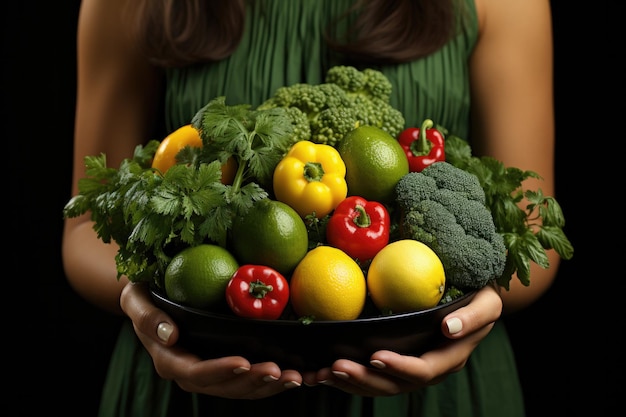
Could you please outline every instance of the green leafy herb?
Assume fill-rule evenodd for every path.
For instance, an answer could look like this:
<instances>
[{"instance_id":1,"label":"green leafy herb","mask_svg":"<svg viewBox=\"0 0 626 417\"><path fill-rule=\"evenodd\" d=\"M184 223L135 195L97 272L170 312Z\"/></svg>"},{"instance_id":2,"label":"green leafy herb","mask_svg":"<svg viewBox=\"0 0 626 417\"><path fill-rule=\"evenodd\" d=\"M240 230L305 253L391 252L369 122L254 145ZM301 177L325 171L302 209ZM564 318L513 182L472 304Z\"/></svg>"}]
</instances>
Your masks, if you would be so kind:
<instances>
[{"instance_id":1,"label":"green leafy herb","mask_svg":"<svg viewBox=\"0 0 626 417\"><path fill-rule=\"evenodd\" d=\"M201 131L203 148L185 148L176 156L179 162L161 176L149 166L160 142L154 140L136 148L132 159L125 159L118 169L106 167L106 155L85 157L86 177L79 180L79 193L64 206L64 218L76 217L90 211L98 237L106 243L113 241L119 245L116 261L118 278L125 274L131 281L155 281L157 286L172 256L185 247L198 245L203 242L212 242L225 247L228 231L235 215L243 214L257 201L268 197L268 191L260 184L270 184L274 168L284 154L291 135L291 122L283 109L254 111L248 105L226 106L224 96L212 100L195 115L192 124ZM230 157L236 158L238 168L232 186L221 183L221 165Z\"/></svg>"},{"instance_id":2,"label":"green leafy herb","mask_svg":"<svg viewBox=\"0 0 626 417\"><path fill-rule=\"evenodd\" d=\"M522 182L528 178L540 178L538 174L532 171L524 171L514 167L506 167L499 161L490 157L473 157L469 144L461 138L452 135L446 137L445 151L446 161L477 176L486 196L486 204L491 212L497 231L503 236L507 252L505 271L497 281L500 286L509 289L509 283L513 274L517 273L518 279L526 286L530 284L530 263L534 262L544 268L550 266L545 250L554 249L562 259L571 259L575 250L563 230L565 222L561 207L553 197L545 196L541 190L522 190ZM520 208L519 204L525 197L528 203L524 209Z\"/></svg>"},{"instance_id":3,"label":"green leafy herb","mask_svg":"<svg viewBox=\"0 0 626 417\"><path fill-rule=\"evenodd\" d=\"M224 97L219 97L211 101L194 116L192 123L201 133L203 145L199 150L200 154L199 163L204 163L217 160L224 162L231 156L235 156L240 168L234 181L233 186L237 193L241 184L251 179L270 189L274 170L277 164L287 151L291 143L291 137L293 130L291 120L284 108L275 108L263 110L251 110L249 105L242 105L226 106Z\"/></svg>"}]
</instances>

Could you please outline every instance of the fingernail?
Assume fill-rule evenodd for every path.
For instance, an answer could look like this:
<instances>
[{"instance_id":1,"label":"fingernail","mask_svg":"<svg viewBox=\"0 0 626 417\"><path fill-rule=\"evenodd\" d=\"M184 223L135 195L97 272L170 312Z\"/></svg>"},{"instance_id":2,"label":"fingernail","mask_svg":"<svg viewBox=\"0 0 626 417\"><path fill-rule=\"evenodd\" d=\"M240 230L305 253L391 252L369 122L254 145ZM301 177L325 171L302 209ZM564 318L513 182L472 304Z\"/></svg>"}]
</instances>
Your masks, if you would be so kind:
<instances>
[{"instance_id":1,"label":"fingernail","mask_svg":"<svg viewBox=\"0 0 626 417\"><path fill-rule=\"evenodd\" d=\"M246 372L250 370L250 368L242 367L238 367L234 369L233 368L233 373L238 375Z\"/></svg>"},{"instance_id":2,"label":"fingernail","mask_svg":"<svg viewBox=\"0 0 626 417\"><path fill-rule=\"evenodd\" d=\"M341 379L342 379L346 380L349 379L349 375L347 373L339 371L332 371L334 375Z\"/></svg>"},{"instance_id":3,"label":"fingernail","mask_svg":"<svg viewBox=\"0 0 626 417\"><path fill-rule=\"evenodd\" d=\"M448 320L447 319L446 324L450 333L451 334L455 334L461 331L462 329L462 321L458 318L452 318Z\"/></svg>"},{"instance_id":4,"label":"fingernail","mask_svg":"<svg viewBox=\"0 0 626 417\"><path fill-rule=\"evenodd\" d=\"M334 385L334 381L330 380L322 380L318 382L320 383L318 384L322 384L325 385L330 386Z\"/></svg>"},{"instance_id":5,"label":"fingernail","mask_svg":"<svg viewBox=\"0 0 626 417\"><path fill-rule=\"evenodd\" d=\"M272 375L267 375L263 377L263 381L266 382L272 382L278 380L278 378Z\"/></svg>"},{"instance_id":6,"label":"fingernail","mask_svg":"<svg viewBox=\"0 0 626 417\"><path fill-rule=\"evenodd\" d=\"M384 369L386 366L386 364L379 360L371 360L370 363L373 366L379 369Z\"/></svg>"},{"instance_id":7,"label":"fingernail","mask_svg":"<svg viewBox=\"0 0 626 417\"><path fill-rule=\"evenodd\" d=\"M173 329L172 325L166 322L163 322L158 324L157 330L157 334L160 339L165 342L167 342L173 330Z\"/></svg>"},{"instance_id":8,"label":"fingernail","mask_svg":"<svg viewBox=\"0 0 626 417\"><path fill-rule=\"evenodd\" d=\"M289 381L285 383L284 382L284 387L288 389L299 387L302 385L296 381Z\"/></svg>"}]
</instances>

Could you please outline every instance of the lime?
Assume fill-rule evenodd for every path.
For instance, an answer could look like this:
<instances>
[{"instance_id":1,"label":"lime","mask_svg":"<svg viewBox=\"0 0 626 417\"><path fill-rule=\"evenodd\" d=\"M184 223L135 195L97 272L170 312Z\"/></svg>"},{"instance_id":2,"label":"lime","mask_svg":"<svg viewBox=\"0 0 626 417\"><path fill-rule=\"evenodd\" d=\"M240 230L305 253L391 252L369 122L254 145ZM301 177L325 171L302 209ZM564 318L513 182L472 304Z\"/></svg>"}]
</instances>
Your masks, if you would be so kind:
<instances>
[{"instance_id":1,"label":"lime","mask_svg":"<svg viewBox=\"0 0 626 417\"><path fill-rule=\"evenodd\" d=\"M203 309L212 309L225 302L225 290L228 282L239 266L238 262L230 252L221 246L209 244L200 245L186 248L172 258L165 271L164 279L165 295L172 301L191 307Z\"/></svg>"},{"instance_id":2,"label":"lime","mask_svg":"<svg viewBox=\"0 0 626 417\"><path fill-rule=\"evenodd\" d=\"M284 275L289 275L308 251L308 233L304 221L293 208L282 202L266 198L255 203L246 214L235 218L231 230L231 245L233 253L241 264L257 264L271 267Z\"/></svg>"},{"instance_id":3,"label":"lime","mask_svg":"<svg viewBox=\"0 0 626 417\"><path fill-rule=\"evenodd\" d=\"M407 157L398 141L387 132L374 126L364 125L349 132L336 147L346 166L346 180L348 187L348 194L360 196L366 199L384 203L393 201L394 195L394 189L400 178L409 172L409 166Z\"/></svg>"}]
</instances>

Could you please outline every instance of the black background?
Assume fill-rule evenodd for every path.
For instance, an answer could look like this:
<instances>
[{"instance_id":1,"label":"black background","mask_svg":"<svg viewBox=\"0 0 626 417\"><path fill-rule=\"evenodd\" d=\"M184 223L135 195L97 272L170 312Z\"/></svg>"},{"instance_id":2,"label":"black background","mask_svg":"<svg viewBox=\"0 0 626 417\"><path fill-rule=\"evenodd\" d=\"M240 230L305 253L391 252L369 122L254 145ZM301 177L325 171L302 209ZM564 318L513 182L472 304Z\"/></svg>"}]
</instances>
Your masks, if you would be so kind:
<instances>
[{"instance_id":1,"label":"black background","mask_svg":"<svg viewBox=\"0 0 626 417\"><path fill-rule=\"evenodd\" d=\"M4 184L3 213L8 229L2 236L10 255L2 260L3 352L2 358L5 380L0 409L3 415L39 415L44 412L59 412L69 416L95 416L100 390L120 319L108 316L80 299L66 283L60 257L61 211L70 196L70 185L75 84L75 31L80 0L4 2L2 64L2 137L4 145ZM621 307L624 291L624 210L623 206L624 172L621 167L624 135L624 29L618 17L622 8L620 2L598 0L580 9L573 2L553 0L557 145L557 198L562 205L567 222L565 230L576 250L573 260L563 262L555 284L541 300L521 315L506 318L518 360L529 416L570 415L613 415L624 394L624 313ZM528 120L528 135L542 135Z\"/></svg>"}]
</instances>

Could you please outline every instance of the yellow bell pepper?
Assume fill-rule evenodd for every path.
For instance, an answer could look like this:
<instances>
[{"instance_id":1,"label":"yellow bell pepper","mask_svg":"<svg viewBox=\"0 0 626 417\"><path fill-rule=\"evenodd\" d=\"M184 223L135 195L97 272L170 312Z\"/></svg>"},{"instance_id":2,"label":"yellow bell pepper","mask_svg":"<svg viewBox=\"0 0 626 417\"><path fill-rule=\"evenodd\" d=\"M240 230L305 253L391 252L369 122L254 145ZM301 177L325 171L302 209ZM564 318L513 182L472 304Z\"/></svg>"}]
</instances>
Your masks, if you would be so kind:
<instances>
[{"instance_id":1,"label":"yellow bell pepper","mask_svg":"<svg viewBox=\"0 0 626 417\"><path fill-rule=\"evenodd\" d=\"M276 166L273 177L273 188L276 199L292 207L302 218L314 213L317 218L323 217L331 212L347 196L346 167L339 153L334 147L324 144L319 144L309 141L299 141L293 145L286 155Z\"/></svg>"}]
</instances>

